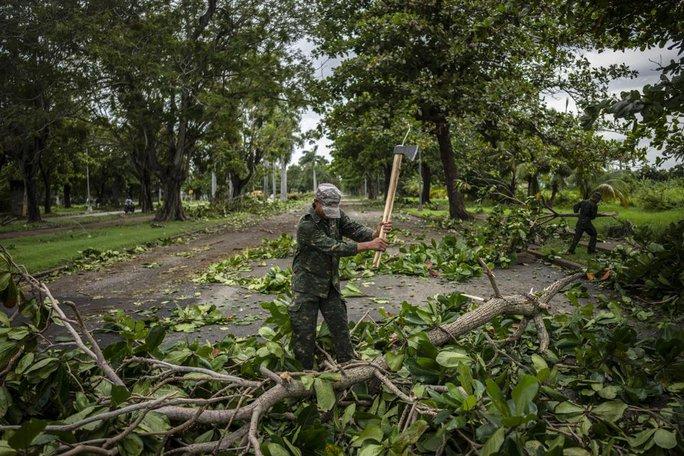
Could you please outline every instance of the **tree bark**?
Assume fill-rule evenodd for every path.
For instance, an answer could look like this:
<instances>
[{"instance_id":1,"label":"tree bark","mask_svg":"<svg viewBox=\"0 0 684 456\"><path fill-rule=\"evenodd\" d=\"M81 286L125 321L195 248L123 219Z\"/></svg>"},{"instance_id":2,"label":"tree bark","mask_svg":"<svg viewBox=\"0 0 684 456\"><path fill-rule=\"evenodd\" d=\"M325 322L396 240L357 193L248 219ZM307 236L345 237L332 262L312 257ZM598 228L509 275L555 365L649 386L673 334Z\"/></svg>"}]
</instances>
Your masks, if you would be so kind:
<instances>
[{"instance_id":1,"label":"tree bark","mask_svg":"<svg viewBox=\"0 0 684 456\"><path fill-rule=\"evenodd\" d=\"M431 170L428 164L423 161L421 163L422 189L421 188L420 203L422 204L426 204L430 203L431 178L432 176Z\"/></svg>"},{"instance_id":2,"label":"tree bark","mask_svg":"<svg viewBox=\"0 0 684 456\"><path fill-rule=\"evenodd\" d=\"M458 176L456 168L450 134L450 128L446 119L435 122L435 134L437 138L442 163L444 171L445 182L449 204L449 210L450 218L456 219L467 220L472 218L470 214L466 211L464 198L462 194L458 189L456 183Z\"/></svg>"},{"instance_id":3,"label":"tree bark","mask_svg":"<svg viewBox=\"0 0 684 456\"><path fill-rule=\"evenodd\" d=\"M50 172L46 165L42 164L39 166L44 188L44 214L51 214L52 198Z\"/></svg>"},{"instance_id":4,"label":"tree bark","mask_svg":"<svg viewBox=\"0 0 684 456\"><path fill-rule=\"evenodd\" d=\"M69 208L72 206L71 199L71 184L66 182L63 186L63 205L65 208Z\"/></svg>"},{"instance_id":5,"label":"tree bark","mask_svg":"<svg viewBox=\"0 0 684 456\"><path fill-rule=\"evenodd\" d=\"M539 182L538 177L535 173L535 175L528 177L528 196L532 196L536 195L539 191Z\"/></svg>"},{"instance_id":6,"label":"tree bark","mask_svg":"<svg viewBox=\"0 0 684 456\"><path fill-rule=\"evenodd\" d=\"M392 165L391 163L385 163L383 166L384 179L383 186L383 191L385 195L386 195L389 188L390 182L391 177Z\"/></svg>"},{"instance_id":7,"label":"tree bark","mask_svg":"<svg viewBox=\"0 0 684 456\"><path fill-rule=\"evenodd\" d=\"M26 201L27 209L26 207L27 221L31 223L42 221L38 202L37 187L35 178L36 172L36 168L34 164L27 160L22 163L22 170L26 193Z\"/></svg>"},{"instance_id":8,"label":"tree bark","mask_svg":"<svg viewBox=\"0 0 684 456\"><path fill-rule=\"evenodd\" d=\"M282 159L280 169L280 201L287 201L287 194L288 190L287 185L287 163L285 159Z\"/></svg>"},{"instance_id":9,"label":"tree bark","mask_svg":"<svg viewBox=\"0 0 684 456\"><path fill-rule=\"evenodd\" d=\"M184 178L179 172L178 174L167 175L164 181L164 197L163 204L159 211L155 217L155 221L170 221L175 220L182 221L187 219L182 206L181 193L181 188Z\"/></svg>"},{"instance_id":10,"label":"tree bark","mask_svg":"<svg viewBox=\"0 0 684 456\"><path fill-rule=\"evenodd\" d=\"M139 197L141 210L144 213L149 213L153 212L152 193L152 179L151 172L149 169L140 170L139 182L140 184L140 193Z\"/></svg>"}]
</instances>

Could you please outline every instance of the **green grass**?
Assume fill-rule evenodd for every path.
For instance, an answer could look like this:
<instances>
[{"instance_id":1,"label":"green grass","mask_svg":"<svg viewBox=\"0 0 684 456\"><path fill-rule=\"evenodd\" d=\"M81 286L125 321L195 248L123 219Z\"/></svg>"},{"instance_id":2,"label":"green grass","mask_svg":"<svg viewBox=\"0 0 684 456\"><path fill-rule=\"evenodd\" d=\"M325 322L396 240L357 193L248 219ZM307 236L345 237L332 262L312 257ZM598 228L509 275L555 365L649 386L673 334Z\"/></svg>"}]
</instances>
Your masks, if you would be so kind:
<instances>
[{"instance_id":1,"label":"green grass","mask_svg":"<svg viewBox=\"0 0 684 456\"><path fill-rule=\"evenodd\" d=\"M669 224L684 219L684 209L680 208L660 211L651 211L636 207L630 207L626 208L614 203L601 203L599 206L599 211L609 213L613 212L617 214L618 219L628 221L639 227L649 227L656 234L662 232ZM618 224L618 222L610 217L600 217L593 221L599 235L606 233L609 226ZM555 209L561 212L572 212L572 207L559 207ZM575 223L570 219L567 223L572 227Z\"/></svg>"},{"instance_id":2,"label":"green grass","mask_svg":"<svg viewBox=\"0 0 684 456\"><path fill-rule=\"evenodd\" d=\"M76 228L60 233L49 235L40 235L2 240L0 244L7 248L17 262L26 266L30 272L41 271L63 265L79 256L79 252L88 248L94 248L100 250L113 250L129 248L148 242L189 233L204 228L209 228L226 223L226 219L179 222L168 222L159 227L154 227L147 223L99 228L91 230Z\"/></svg>"},{"instance_id":3,"label":"green grass","mask_svg":"<svg viewBox=\"0 0 684 456\"><path fill-rule=\"evenodd\" d=\"M619 219L628 221L639 227L648 227L656 234L662 232L669 224L684 219L684 208L672 209L660 211L651 211L636 207L630 207L626 208L614 203L601 203L599 207L600 212L615 213ZM402 211L409 214L429 219L433 219L444 218L448 216L448 210L444 202L437 202L438 209L426 208L419 210L415 208L404 207ZM611 217L600 217L593 221L600 235L605 235L611 225L618 225L617 221ZM473 204L469 204L466 209L475 214L478 210L487 213L491 212L493 206L480 206ZM563 213L572 212L572 207L557 206L556 210ZM567 219L569 225L574 227L574 219Z\"/></svg>"},{"instance_id":4,"label":"green grass","mask_svg":"<svg viewBox=\"0 0 684 456\"><path fill-rule=\"evenodd\" d=\"M38 230L46 228L55 228L72 226L76 227L80 225L86 225L90 223L102 222L123 219L123 212L119 214L103 215L89 215L81 217L69 217L66 215L77 215L81 212L74 214L64 214L55 217L49 216L44 216L43 222L33 223L28 223L24 220L18 220L4 226L0 226L0 233ZM138 212L131 215L125 217L148 217L153 214L145 214Z\"/></svg>"}]
</instances>

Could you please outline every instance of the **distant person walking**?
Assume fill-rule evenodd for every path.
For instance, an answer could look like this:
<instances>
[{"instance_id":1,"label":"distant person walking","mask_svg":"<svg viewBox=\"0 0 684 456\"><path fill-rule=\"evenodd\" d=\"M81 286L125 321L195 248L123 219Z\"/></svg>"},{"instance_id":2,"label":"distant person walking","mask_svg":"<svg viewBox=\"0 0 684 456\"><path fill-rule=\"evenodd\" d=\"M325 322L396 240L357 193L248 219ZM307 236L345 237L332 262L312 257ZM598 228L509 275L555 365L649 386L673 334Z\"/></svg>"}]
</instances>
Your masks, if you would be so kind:
<instances>
[{"instance_id":1,"label":"distant person walking","mask_svg":"<svg viewBox=\"0 0 684 456\"><path fill-rule=\"evenodd\" d=\"M598 205L601 200L601 194L598 192L594 192L589 199L582 200L573 206L573 211L578 214L578 218L575 229L575 233L571 244L567 252L573 254L584 232L586 232L590 237L587 250L589 254L594 254L596 250L597 236L597 232L591 221L596 218L598 213Z\"/></svg>"}]
</instances>

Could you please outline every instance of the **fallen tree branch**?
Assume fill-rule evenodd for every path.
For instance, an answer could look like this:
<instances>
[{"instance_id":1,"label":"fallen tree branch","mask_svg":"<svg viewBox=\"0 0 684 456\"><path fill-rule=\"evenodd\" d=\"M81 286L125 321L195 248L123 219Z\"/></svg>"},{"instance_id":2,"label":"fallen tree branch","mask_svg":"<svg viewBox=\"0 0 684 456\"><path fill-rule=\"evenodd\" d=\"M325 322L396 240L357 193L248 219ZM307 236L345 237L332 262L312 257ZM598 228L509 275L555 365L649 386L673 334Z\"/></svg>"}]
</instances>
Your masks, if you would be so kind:
<instances>
[{"instance_id":1,"label":"fallen tree branch","mask_svg":"<svg viewBox=\"0 0 684 456\"><path fill-rule=\"evenodd\" d=\"M35 292L46 297L49 303L50 308L56 313L58 318L67 330L81 351L94 360L98 366L109 380L113 383L120 386L125 386L124 382L120 378L106 360L99 346L92 335L85 326L77 310L76 315L82 330L92 347L87 346L78 332L72 324L74 321L68 318L61 307L59 302L52 294L46 285L28 273L27 269L18 265L4 247L0 245L0 248L9 262Z\"/></svg>"},{"instance_id":2,"label":"fallen tree branch","mask_svg":"<svg viewBox=\"0 0 684 456\"><path fill-rule=\"evenodd\" d=\"M584 274L575 274L556 281L544 290L539 298L529 295L513 295L489 299L478 307L462 315L454 321L429 331L427 337L433 345L440 346L477 328L502 315L520 315L531 320L540 314L547 303L565 286L581 278ZM287 387L277 384L266 390L251 403L234 409L218 410L206 410L196 418L199 423L208 424L223 423L233 420L249 421L258 423L259 416L284 399L298 399L311 396L314 392L305 388L301 382L292 380ZM343 378L332 384L334 390L341 391L361 382L367 381L376 376L375 371L388 369L384 357L378 357L366 365L345 369ZM196 409L178 406L167 406L156 410L173 420L186 420L196 415ZM546 342L544 333L540 333L540 342L543 349Z\"/></svg>"}]
</instances>

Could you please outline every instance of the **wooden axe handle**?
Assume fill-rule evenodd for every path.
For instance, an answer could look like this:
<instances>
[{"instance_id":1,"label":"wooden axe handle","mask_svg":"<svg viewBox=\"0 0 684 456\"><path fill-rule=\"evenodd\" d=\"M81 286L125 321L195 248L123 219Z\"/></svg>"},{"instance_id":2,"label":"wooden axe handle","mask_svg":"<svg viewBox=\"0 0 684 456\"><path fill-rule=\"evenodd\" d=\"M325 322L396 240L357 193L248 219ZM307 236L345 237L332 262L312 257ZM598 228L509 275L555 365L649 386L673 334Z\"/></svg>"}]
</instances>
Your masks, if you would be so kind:
<instances>
[{"instance_id":1,"label":"wooden axe handle","mask_svg":"<svg viewBox=\"0 0 684 456\"><path fill-rule=\"evenodd\" d=\"M391 221L394 202L403 155L401 154L395 154L390 179L388 191L387 191L385 207L382 221L385 222ZM382 252L376 251L373 262L373 267L378 269L380 262ZM380 228L379 238L386 239L386 234L383 226Z\"/></svg>"}]
</instances>

